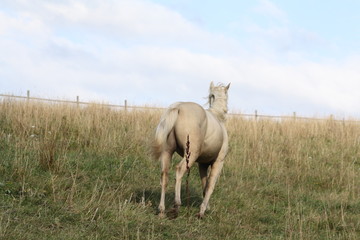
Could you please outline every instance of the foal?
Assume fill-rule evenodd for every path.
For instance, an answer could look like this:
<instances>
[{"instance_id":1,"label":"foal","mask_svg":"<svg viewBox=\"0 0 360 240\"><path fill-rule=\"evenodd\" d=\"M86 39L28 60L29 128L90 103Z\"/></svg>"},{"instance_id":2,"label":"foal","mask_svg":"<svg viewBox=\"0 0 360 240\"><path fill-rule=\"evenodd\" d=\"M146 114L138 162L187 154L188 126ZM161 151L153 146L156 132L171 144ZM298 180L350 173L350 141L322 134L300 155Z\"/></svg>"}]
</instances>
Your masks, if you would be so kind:
<instances>
[{"instance_id":1,"label":"foal","mask_svg":"<svg viewBox=\"0 0 360 240\"><path fill-rule=\"evenodd\" d=\"M181 204L181 180L184 174L187 170L187 165L185 155L187 136L189 136L190 148L191 153L187 163L189 168L196 162L198 163L200 176L203 190L203 199L198 216L202 218L208 206L209 199L214 190L215 184L223 166L224 160L228 150L228 136L224 124L226 119L228 91L230 84L226 86L221 84L215 86L211 81L208 101L210 106L208 110L204 110L200 105L192 102L178 102L171 105L162 116L156 130L154 145L154 150L155 156L161 161L161 197L159 207L159 217L165 217L165 195L168 178L168 173L172 156L175 151L183 158L176 168L175 201L175 209L176 214ZM208 176L208 168L212 169Z\"/></svg>"}]
</instances>

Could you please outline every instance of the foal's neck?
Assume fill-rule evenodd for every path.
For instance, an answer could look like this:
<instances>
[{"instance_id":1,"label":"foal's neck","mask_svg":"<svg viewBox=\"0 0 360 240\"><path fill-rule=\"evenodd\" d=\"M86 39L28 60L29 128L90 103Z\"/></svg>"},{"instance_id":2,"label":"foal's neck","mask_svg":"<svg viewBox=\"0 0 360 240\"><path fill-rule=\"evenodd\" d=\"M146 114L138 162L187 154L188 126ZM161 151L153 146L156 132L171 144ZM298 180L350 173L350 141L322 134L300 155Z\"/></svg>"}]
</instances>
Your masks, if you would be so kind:
<instances>
[{"instance_id":1,"label":"foal's neck","mask_svg":"<svg viewBox=\"0 0 360 240\"><path fill-rule=\"evenodd\" d=\"M209 110L211 112L216 116L219 121L224 122L226 119L226 115L228 110L227 107L227 101L224 99L219 99L215 101L214 101L210 107Z\"/></svg>"}]
</instances>

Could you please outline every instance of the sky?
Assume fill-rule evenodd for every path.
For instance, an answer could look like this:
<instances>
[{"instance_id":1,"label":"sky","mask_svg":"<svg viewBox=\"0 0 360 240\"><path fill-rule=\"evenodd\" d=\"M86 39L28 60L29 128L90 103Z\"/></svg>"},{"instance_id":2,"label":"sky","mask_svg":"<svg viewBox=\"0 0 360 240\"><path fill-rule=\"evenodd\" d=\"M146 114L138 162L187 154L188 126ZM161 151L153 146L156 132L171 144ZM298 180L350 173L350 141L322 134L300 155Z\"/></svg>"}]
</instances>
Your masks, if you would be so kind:
<instances>
[{"instance_id":1,"label":"sky","mask_svg":"<svg viewBox=\"0 0 360 240\"><path fill-rule=\"evenodd\" d=\"M0 0L0 93L6 94L25 95L29 89L32 96L73 100L79 95L81 101L106 102L123 105L125 98L130 105L148 105L165 107L176 101L193 101L205 106L210 82L230 84L228 105L230 112L253 113L256 109L259 114L278 115L290 115L295 111L299 116L324 117L331 115L341 118L360 118L360 13L360 0L330 0L326 1L300 0L245 0L200 1L183 0Z\"/></svg>"}]
</instances>

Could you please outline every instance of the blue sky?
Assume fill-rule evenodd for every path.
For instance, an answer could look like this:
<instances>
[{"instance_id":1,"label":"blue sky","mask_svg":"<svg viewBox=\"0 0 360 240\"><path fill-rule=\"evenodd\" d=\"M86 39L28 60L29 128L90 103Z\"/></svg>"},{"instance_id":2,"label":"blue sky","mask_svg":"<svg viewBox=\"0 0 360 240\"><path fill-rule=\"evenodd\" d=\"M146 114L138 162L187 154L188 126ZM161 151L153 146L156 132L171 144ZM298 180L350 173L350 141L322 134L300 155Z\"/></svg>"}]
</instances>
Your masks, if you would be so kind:
<instances>
[{"instance_id":1,"label":"blue sky","mask_svg":"<svg viewBox=\"0 0 360 240\"><path fill-rule=\"evenodd\" d=\"M28 89L34 96L73 99L79 94L80 99L121 104L126 98L130 104L166 106L176 101L193 101L204 105L210 81L227 83L232 82L229 94L229 110L251 114L255 109L260 113L278 115L297 113L306 116L326 116L333 114L339 117L360 117L358 107L360 103L360 17L358 13L360 2L355 0L305 1L266 0L238 1L231 0L217 1L163 0L68 0L46 1L0 0L0 92L24 95Z\"/></svg>"},{"instance_id":2,"label":"blue sky","mask_svg":"<svg viewBox=\"0 0 360 240\"><path fill-rule=\"evenodd\" d=\"M188 19L198 24L209 31L227 35L235 38L244 44L251 37L247 31L247 25L257 25L263 28L286 28L293 34L307 33L314 38L306 39L299 39L295 44L304 44L303 48L315 46L318 48L304 50L312 50L311 54L315 55L319 54L319 57L335 57L346 56L355 50L359 53L360 47L358 43L360 39L360 33L355 24L360 22L360 16L358 12L360 8L360 2L353 0L345 0L340 3L338 0L322 1L311 1L307 0L301 1L288 1L284 0L262 1L241 1L225 0L221 2L212 0L205 3L202 1L178 0L158 0L154 1L180 13ZM292 48L300 47L289 43L288 48ZM320 43L320 47L316 45Z\"/></svg>"}]
</instances>

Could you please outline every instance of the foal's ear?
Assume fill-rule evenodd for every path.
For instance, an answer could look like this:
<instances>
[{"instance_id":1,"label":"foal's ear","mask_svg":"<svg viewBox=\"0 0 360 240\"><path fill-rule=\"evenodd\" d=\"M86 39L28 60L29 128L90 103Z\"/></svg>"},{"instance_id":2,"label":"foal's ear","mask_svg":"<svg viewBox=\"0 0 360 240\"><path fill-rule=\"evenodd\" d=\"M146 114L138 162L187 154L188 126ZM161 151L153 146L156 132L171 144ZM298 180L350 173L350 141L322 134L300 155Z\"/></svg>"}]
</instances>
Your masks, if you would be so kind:
<instances>
[{"instance_id":1,"label":"foal's ear","mask_svg":"<svg viewBox=\"0 0 360 240\"><path fill-rule=\"evenodd\" d=\"M210 84L210 89L213 89L214 88L214 84L212 80Z\"/></svg>"},{"instance_id":2,"label":"foal's ear","mask_svg":"<svg viewBox=\"0 0 360 240\"><path fill-rule=\"evenodd\" d=\"M225 88L227 92L229 88L231 83L229 83Z\"/></svg>"}]
</instances>

